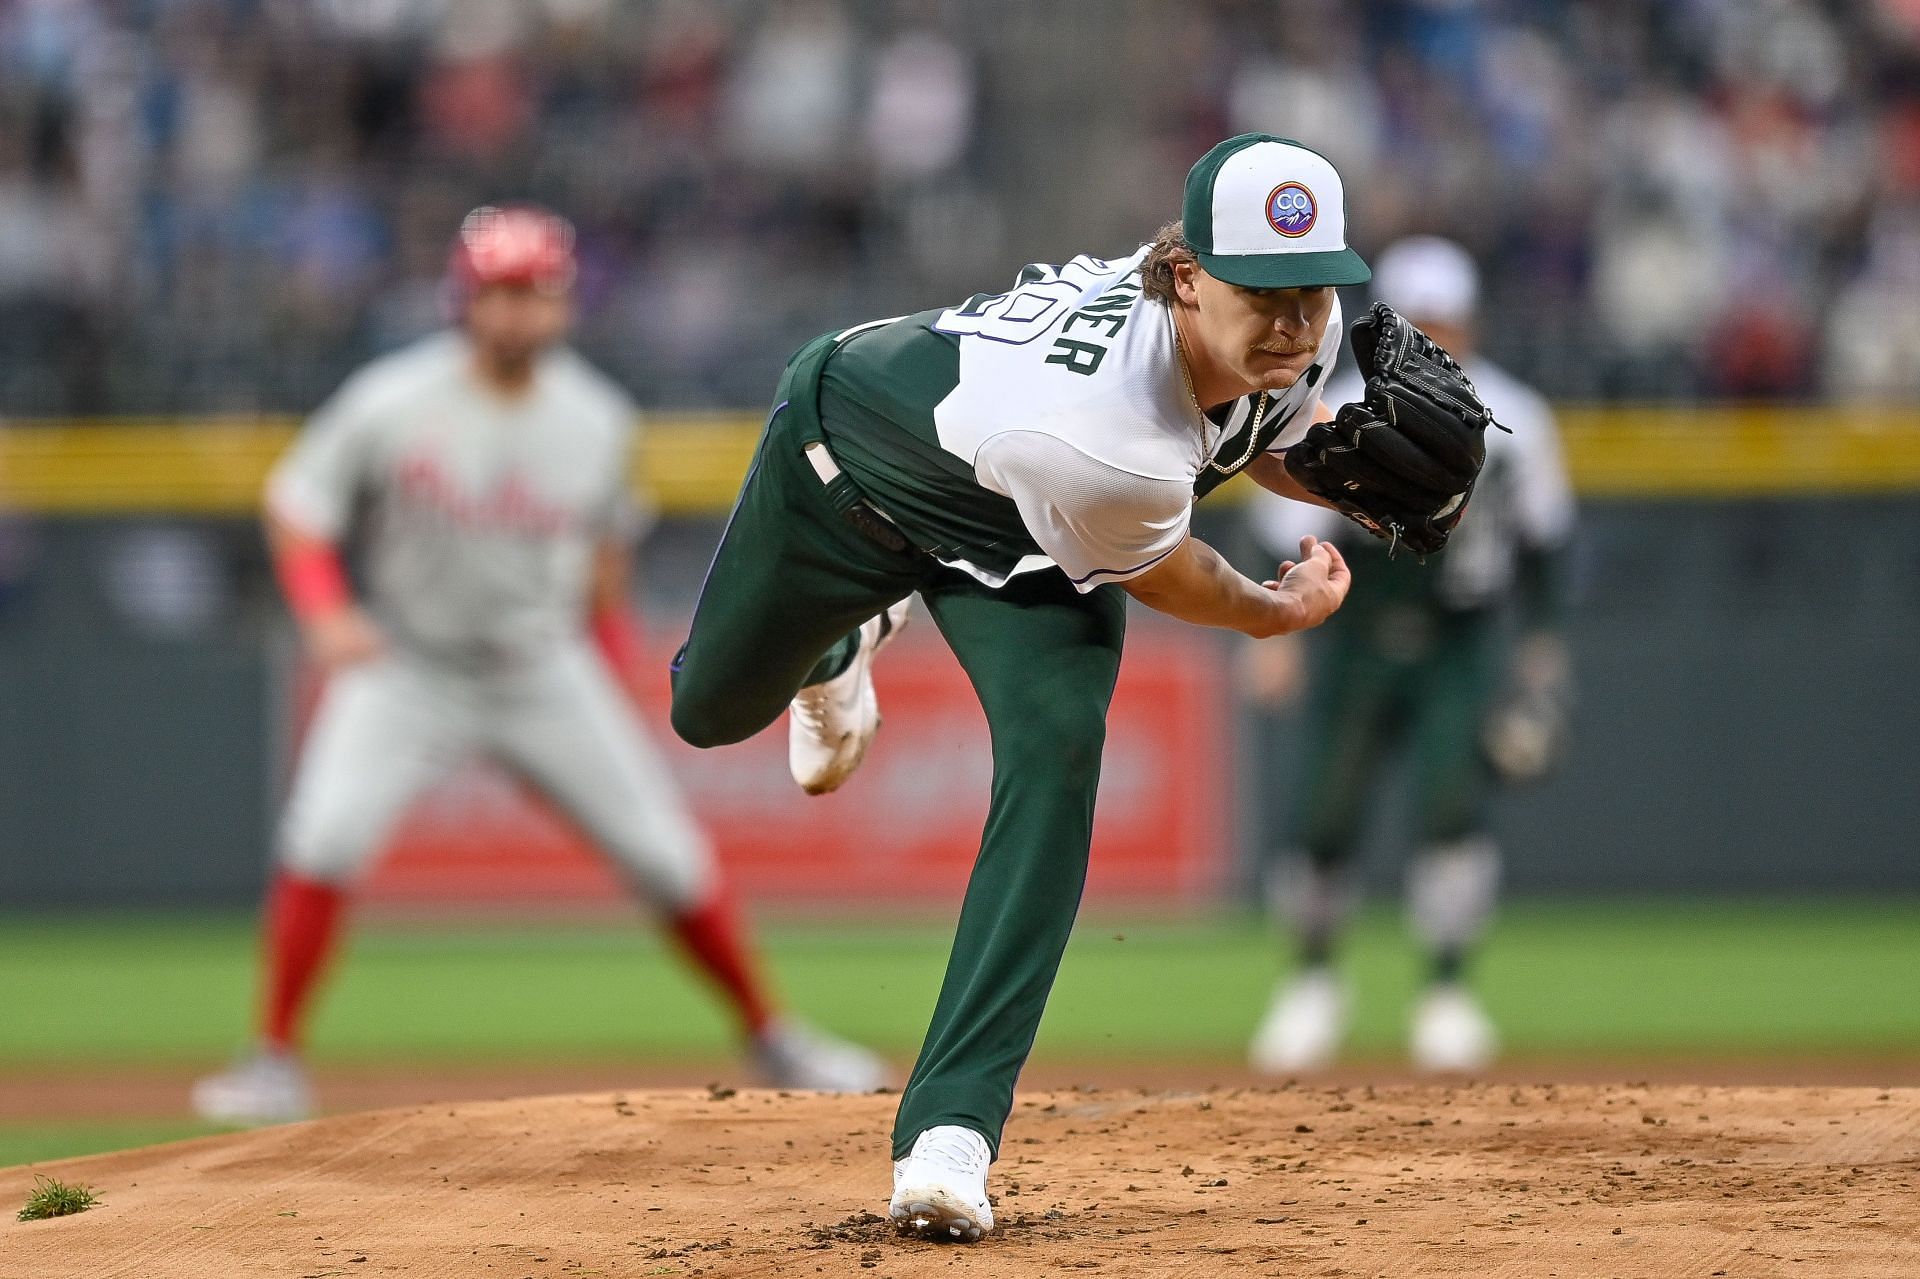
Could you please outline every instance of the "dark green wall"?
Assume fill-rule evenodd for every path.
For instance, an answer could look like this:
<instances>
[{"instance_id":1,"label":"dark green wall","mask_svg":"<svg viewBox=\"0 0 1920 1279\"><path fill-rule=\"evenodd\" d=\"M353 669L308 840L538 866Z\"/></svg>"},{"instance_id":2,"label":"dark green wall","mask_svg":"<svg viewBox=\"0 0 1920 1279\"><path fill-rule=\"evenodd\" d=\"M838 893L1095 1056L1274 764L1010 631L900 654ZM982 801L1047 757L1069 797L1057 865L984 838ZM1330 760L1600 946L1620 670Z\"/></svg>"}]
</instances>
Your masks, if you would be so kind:
<instances>
[{"instance_id":1,"label":"dark green wall","mask_svg":"<svg viewBox=\"0 0 1920 1279\"><path fill-rule=\"evenodd\" d=\"M1920 498L1766 504L1609 503L1588 508L1580 555L1583 602L1575 624L1581 697L1574 754L1557 778L1502 805L1514 887L1556 891L1920 891ZM192 534L217 572L218 605L199 627L171 634L136 624L110 602L109 568L142 526L111 522L52 522L35 529L25 580L0 581L0 908L252 901L262 878L275 773L267 650L280 625L253 528L245 523L162 526ZM658 611L689 606L719 526L705 521L663 528L648 548L648 595ZM1250 797L1284 800L1292 737L1285 722L1244 742ZM1399 848L1390 800L1372 858L1376 877L1389 877ZM1242 864L1262 829L1252 813L1243 825ZM1211 514L1211 534L1231 537L1231 514Z\"/></svg>"},{"instance_id":2,"label":"dark green wall","mask_svg":"<svg viewBox=\"0 0 1920 1279\"><path fill-rule=\"evenodd\" d=\"M1571 755L1555 778L1504 798L1498 820L1515 889L1561 891L1920 891L1920 499L1709 504L1658 502L1589 504L1578 551L1582 601L1572 626L1580 696ZM1264 744L1266 776L1284 778L1291 772L1291 722L1243 722L1250 754ZM1405 847L1390 794L1368 857L1374 881L1389 880ZM1246 858L1285 801L1284 783L1267 791L1265 808L1249 790Z\"/></svg>"},{"instance_id":3,"label":"dark green wall","mask_svg":"<svg viewBox=\"0 0 1920 1279\"><path fill-rule=\"evenodd\" d=\"M262 874L267 813L265 630L266 610L254 531L242 526L195 526L186 531L209 550L224 603L199 633L169 633L140 626L110 606L109 572L136 527L102 522L49 524L36 529L30 570L0 597L0 906L239 902L255 897Z\"/></svg>"}]
</instances>

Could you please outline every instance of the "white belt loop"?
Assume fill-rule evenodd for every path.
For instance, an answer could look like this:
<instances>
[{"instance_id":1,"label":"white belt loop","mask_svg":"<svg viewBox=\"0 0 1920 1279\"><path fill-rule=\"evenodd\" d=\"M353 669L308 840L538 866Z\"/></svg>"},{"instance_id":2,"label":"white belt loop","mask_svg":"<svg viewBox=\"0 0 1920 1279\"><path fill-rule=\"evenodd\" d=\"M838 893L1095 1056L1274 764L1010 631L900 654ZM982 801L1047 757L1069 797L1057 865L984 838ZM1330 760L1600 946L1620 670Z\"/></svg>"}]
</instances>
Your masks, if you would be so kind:
<instances>
[{"instance_id":1,"label":"white belt loop","mask_svg":"<svg viewBox=\"0 0 1920 1279\"><path fill-rule=\"evenodd\" d=\"M823 485L829 485L841 475L841 471L824 444L818 440L805 445L803 450L807 459Z\"/></svg>"}]
</instances>

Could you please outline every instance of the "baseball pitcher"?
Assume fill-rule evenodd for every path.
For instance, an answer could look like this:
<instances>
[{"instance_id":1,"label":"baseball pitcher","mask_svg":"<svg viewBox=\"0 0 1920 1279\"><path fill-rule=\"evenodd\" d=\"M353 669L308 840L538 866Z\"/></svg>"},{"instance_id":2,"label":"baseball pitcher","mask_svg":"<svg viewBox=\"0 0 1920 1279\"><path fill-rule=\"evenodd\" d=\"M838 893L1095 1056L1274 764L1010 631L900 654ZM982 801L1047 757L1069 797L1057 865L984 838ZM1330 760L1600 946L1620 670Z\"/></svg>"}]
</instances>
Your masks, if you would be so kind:
<instances>
[{"instance_id":1,"label":"baseball pitcher","mask_svg":"<svg viewBox=\"0 0 1920 1279\"><path fill-rule=\"evenodd\" d=\"M1248 580L1188 531L1193 502L1241 471L1285 497L1335 503L1384 537L1426 548L1443 542L1479 471L1485 415L1452 362L1395 314L1377 310L1360 323L1372 377L1363 400L1333 415L1318 407L1340 340L1334 286L1367 280L1368 268L1346 242L1342 180L1325 158L1289 140L1249 133L1214 147L1189 174L1182 220L1125 257L1028 266L1009 291L819 337L792 358L674 669L673 726L690 743L709 748L751 737L790 705L788 755L796 782L816 794L839 787L861 760L880 722L869 671L917 592L971 680L989 722L994 771L989 814L928 1035L896 1115L891 1215L906 1228L944 1238L977 1239L994 1225L985 1180L1082 894L1108 704L1118 670L1128 597L1192 623L1275 637L1320 624L1348 591L1348 568L1334 547L1309 537L1269 581Z\"/></svg>"},{"instance_id":2,"label":"baseball pitcher","mask_svg":"<svg viewBox=\"0 0 1920 1279\"><path fill-rule=\"evenodd\" d=\"M732 902L708 847L628 701L639 670L639 642L625 600L631 542L641 524L625 484L636 411L625 395L565 346L575 271L572 227L556 215L533 207L484 208L464 219L449 268L459 326L373 363L350 379L314 417L268 481L266 524L276 570L310 655L330 676L293 780L265 914L266 970L258 1049L231 1070L198 1082L192 1096L198 1112L215 1122L266 1123L304 1118L314 1103L298 1054L302 1021L340 926L345 896L413 798L472 755L488 754L550 800L607 853L729 1003L760 1076L778 1086L863 1092L883 1081L878 1060L779 1015L744 941ZM365 596L351 587L338 547L351 533L365 546Z\"/></svg>"}]
</instances>

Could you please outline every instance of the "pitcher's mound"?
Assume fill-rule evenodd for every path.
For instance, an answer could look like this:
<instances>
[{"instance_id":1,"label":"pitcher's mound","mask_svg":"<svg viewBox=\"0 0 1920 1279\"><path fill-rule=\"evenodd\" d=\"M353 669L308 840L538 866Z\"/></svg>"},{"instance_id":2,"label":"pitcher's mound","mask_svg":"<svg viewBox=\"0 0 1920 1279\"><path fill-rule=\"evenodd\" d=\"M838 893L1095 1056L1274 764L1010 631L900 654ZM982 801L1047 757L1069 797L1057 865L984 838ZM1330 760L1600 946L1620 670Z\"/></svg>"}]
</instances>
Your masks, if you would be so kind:
<instances>
[{"instance_id":1,"label":"pitcher's mound","mask_svg":"<svg viewBox=\"0 0 1920 1279\"><path fill-rule=\"evenodd\" d=\"M991 1180L1002 1230L971 1248L900 1238L884 1219L892 1098L674 1092L587 1095L385 1111L0 1173L0 1276L42 1279L438 1276L522 1277L1060 1275L1081 1268L1117 1275L1413 1276L1494 1273L1533 1276L1913 1276L1920 1251L1920 1090L1465 1086L1240 1090L1199 1093L1059 1092L1022 1097ZM37 1171L95 1186L103 1204L79 1216L22 1224L11 1219Z\"/></svg>"}]
</instances>

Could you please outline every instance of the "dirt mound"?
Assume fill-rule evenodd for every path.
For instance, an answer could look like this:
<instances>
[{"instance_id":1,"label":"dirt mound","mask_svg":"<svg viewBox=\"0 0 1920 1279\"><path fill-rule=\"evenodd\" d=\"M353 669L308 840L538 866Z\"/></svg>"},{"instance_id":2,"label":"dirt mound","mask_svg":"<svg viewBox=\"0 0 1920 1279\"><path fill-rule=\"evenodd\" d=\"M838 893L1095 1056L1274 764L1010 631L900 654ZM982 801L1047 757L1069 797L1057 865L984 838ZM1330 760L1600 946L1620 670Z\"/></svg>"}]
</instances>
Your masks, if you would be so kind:
<instances>
[{"instance_id":1,"label":"dirt mound","mask_svg":"<svg viewBox=\"0 0 1920 1279\"><path fill-rule=\"evenodd\" d=\"M1920 1250L1920 1089L1498 1086L1244 1089L1189 1093L1078 1091L1023 1095L992 1181L1003 1230L973 1248L902 1240L883 1219L891 1097L815 1098L758 1091L609 1093L391 1110L0 1173L0 1206L22 1203L36 1171L95 1185L104 1204L80 1216L24 1224L0 1217L0 1279L447 1276L523 1277L1056 1275L1084 1268L1114 1274L1673 1276L1911 1276Z\"/></svg>"}]
</instances>

